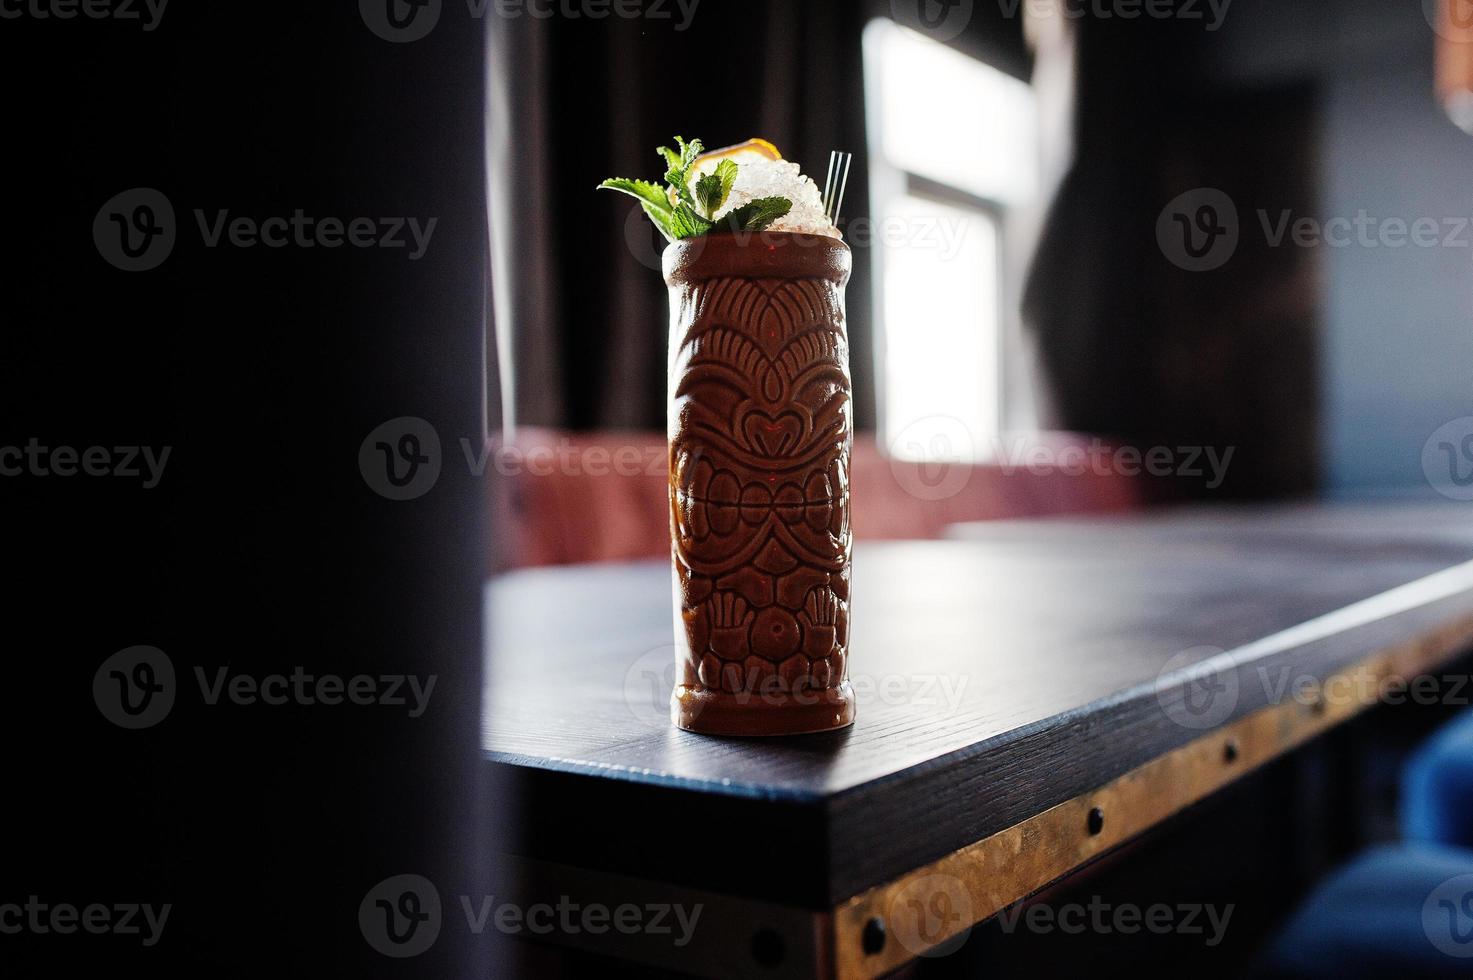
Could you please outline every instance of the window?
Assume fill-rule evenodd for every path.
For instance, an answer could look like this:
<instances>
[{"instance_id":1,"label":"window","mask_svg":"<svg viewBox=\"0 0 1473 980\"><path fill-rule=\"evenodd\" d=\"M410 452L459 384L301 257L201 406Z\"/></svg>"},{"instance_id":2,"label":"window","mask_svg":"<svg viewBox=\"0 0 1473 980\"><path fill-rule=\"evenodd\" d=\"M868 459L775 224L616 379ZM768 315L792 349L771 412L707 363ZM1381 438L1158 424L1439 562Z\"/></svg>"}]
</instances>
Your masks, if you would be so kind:
<instances>
[{"instance_id":1,"label":"window","mask_svg":"<svg viewBox=\"0 0 1473 980\"><path fill-rule=\"evenodd\" d=\"M1007 275L1006 234L1008 214L1035 196L1038 170L1036 106L1028 84L888 20L876 20L865 29L864 44L871 192L877 224L873 234L881 445L900 458L978 460L988 455L1002 427L1002 344L1008 311L1017 307L1019 286Z\"/></svg>"}]
</instances>

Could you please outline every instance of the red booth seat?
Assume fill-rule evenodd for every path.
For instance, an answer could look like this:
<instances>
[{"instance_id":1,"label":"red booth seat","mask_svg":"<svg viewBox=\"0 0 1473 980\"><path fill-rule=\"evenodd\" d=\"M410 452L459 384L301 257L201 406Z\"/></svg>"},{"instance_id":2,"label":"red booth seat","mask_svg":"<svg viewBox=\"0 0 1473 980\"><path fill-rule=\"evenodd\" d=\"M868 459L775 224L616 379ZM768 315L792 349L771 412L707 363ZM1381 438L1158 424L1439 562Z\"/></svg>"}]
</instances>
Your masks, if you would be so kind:
<instances>
[{"instance_id":1,"label":"red booth seat","mask_svg":"<svg viewBox=\"0 0 1473 980\"><path fill-rule=\"evenodd\" d=\"M521 429L510 443L492 445L489 459L500 488L498 532L501 568L665 557L669 554L666 445L664 433L624 432L565 433L546 429ZM969 521L1078 513L1104 513L1134 510L1147 503L1147 484L1141 479L1082 465L1083 453L1098 442L1089 436L1046 432L1009 445L1008 459L982 464L906 462L885 457L871 437L857 437L851 469L852 525L856 540L935 538L952 524Z\"/></svg>"}]
</instances>

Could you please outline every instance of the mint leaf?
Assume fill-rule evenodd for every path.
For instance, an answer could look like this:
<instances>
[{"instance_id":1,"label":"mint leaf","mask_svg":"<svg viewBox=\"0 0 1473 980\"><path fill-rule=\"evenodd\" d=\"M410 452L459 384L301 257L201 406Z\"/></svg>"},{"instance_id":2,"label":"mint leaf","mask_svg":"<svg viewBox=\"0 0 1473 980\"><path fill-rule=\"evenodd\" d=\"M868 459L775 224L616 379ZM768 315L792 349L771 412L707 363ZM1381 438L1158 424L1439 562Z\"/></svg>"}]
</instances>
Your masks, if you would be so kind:
<instances>
[{"instance_id":1,"label":"mint leaf","mask_svg":"<svg viewBox=\"0 0 1473 980\"><path fill-rule=\"evenodd\" d=\"M781 197L768 197L755 200L731 211L720 220L719 224L733 231L761 231L789 213L793 205L789 199Z\"/></svg>"},{"instance_id":2,"label":"mint leaf","mask_svg":"<svg viewBox=\"0 0 1473 980\"><path fill-rule=\"evenodd\" d=\"M712 222L702 217L690 206L681 201L671 214L671 227L677 239L706 234L712 227Z\"/></svg>"},{"instance_id":3,"label":"mint leaf","mask_svg":"<svg viewBox=\"0 0 1473 980\"><path fill-rule=\"evenodd\" d=\"M725 203L734 184L738 170L737 164L730 160L722 160L712 172L703 175L698 179L695 194L696 199L707 216L713 218L716 213Z\"/></svg>"},{"instance_id":4,"label":"mint leaf","mask_svg":"<svg viewBox=\"0 0 1473 980\"><path fill-rule=\"evenodd\" d=\"M678 242L682 238L675 232L675 212L669 211L655 211L647 201L642 206L645 210L645 214L650 215L650 220L654 222L654 227L660 228L666 242Z\"/></svg>"},{"instance_id":5,"label":"mint leaf","mask_svg":"<svg viewBox=\"0 0 1473 980\"><path fill-rule=\"evenodd\" d=\"M625 178L611 178L598 185L598 189L608 189L627 194L639 200L647 206L666 212L671 211L671 205L665 188L651 182Z\"/></svg>"},{"instance_id":6,"label":"mint leaf","mask_svg":"<svg viewBox=\"0 0 1473 980\"><path fill-rule=\"evenodd\" d=\"M791 203L781 197L752 202L718 222L713 218L730 197L738 172L738 165L730 160L719 161L713 170L697 179L694 194L690 186L693 167L705 149L701 140L695 139L688 142L678 135L674 140L678 148L660 147L657 151L667 165L665 176L668 188L643 180L615 178L602 182L598 188L614 190L634 197L667 240L671 242L706 234L719 225L736 230L760 230L790 211Z\"/></svg>"},{"instance_id":7,"label":"mint leaf","mask_svg":"<svg viewBox=\"0 0 1473 980\"><path fill-rule=\"evenodd\" d=\"M675 140L680 147L682 163L687 170L704 151L703 142L698 139L694 139L688 144L680 137L676 135Z\"/></svg>"},{"instance_id":8,"label":"mint leaf","mask_svg":"<svg viewBox=\"0 0 1473 980\"><path fill-rule=\"evenodd\" d=\"M675 191L679 199L694 208L698 205L691 192L689 186L689 171L705 148L699 138L688 142L676 135L675 139L680 149L679 153L663 147L659 150L670 165L664 178Z\"/></svg>"},{"instance_id":9,"label":"mint leaf","mask_svg":"<svg viewBox=\"0 0 1473 980\"><path fill-rule=\"evenodd\" d=\"M695 197L703 212L708 216L714 215L723 202L722 186L720 178L715 173L708 173L698 179L695 190Z\"/></svg>"},{"instance_id":10,"label":"mint leaf","mask_svg":"<svg viewBox=\"0 0 1473 980\"><path fill-rule=\"evenodd\" d=\"M732 190L738 173L738 165L730 159L725 159L719 162L714 172L721 184L720 199L716 207L708 213L714 214L716 209L724 205Z\"/></svg>"}]
</instances>

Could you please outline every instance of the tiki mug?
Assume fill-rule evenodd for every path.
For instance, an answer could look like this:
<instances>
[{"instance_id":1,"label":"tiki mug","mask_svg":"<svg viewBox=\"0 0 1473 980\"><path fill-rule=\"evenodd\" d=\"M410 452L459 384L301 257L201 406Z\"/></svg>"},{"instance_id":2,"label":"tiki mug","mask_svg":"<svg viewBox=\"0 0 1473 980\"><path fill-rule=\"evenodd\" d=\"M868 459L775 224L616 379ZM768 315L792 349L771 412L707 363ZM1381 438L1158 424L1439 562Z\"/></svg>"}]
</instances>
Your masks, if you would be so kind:
<instances>
[{"instance_id":1,"label":"tiki mug","mask_svg":"<svg viewBox=\"0 0 1473 980\"><path fill-rule=\"evenodd\" d=\"M671 244L663 254L671 304L668 435L677 671L671 711L676 724L691 731L724 735L781 735L837 729L853 723L855 707L847 672L852 541L849 517L849 472L853 433L844 290L851 268L851 250L837 239L770 232L757 235L715 234Z\"/></svg>"}]
</instances>

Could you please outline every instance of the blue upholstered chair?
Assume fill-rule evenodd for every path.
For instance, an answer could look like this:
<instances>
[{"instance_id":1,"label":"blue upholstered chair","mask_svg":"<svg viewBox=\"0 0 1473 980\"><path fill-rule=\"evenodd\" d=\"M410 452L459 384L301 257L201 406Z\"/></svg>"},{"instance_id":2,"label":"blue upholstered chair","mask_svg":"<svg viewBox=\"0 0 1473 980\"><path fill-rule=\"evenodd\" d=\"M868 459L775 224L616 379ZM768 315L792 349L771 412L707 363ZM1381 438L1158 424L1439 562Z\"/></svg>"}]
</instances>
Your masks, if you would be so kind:
<instances>
[{"instance_id":1,"label":"blue upholstered chair","mask_svg":"<svg viewBox=\"0 0 1473 980\"><path fill-rule=\"evenodd\" d=\"M1433 844L1397 844L1372 849L1326 879L1302 906L1269 950L1259 975L1277 978L1333 978L1337 980L1473 977L1473 851Z\"/></svg>"},{"instance_id":2,"label":"blue upholstered chair","mask_svg":"<svg viewBox=\"0 0 1473 980\"><path fill-rule=\"evenodd\" d=\"M1473 848L1473 710L1464 713L1442 729L1417 750L1403 770L1400 819L1404 839Z\"/></svg>"}]
</instances>

